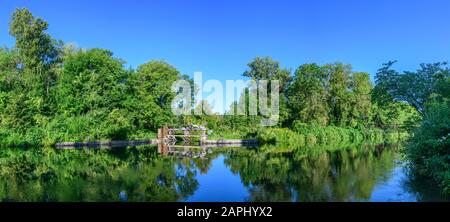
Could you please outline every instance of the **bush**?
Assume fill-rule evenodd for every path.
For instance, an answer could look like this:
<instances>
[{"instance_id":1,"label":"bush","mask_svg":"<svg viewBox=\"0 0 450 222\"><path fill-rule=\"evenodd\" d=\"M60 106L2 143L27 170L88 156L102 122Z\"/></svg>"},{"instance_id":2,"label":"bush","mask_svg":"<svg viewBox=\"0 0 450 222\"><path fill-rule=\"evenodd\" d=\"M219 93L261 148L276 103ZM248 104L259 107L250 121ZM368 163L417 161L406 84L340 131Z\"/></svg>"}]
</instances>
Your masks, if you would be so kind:
<instances>
[{"instance_id":1,"label":"bush","mask_svg":"<svg viewBox=\"0 0 450 222\"><path fill-rule=\"evenodd\" d=\"M416 131L410 140L405 151L408 158L412 161L415 172L424 175L429 176L441 186L444 194L450 195L450 102L439 102L430 104L425 115L421 125Z\"/></svg>"},{"instance_id":2,"label":"bush","mask_svg":"<svg viewBox=\"0 0 450 222\"><path fill-rule=\"evenodd\" d=\"M284 128L269 128L265 129L262 129L258 131L257 136L258 141L262 143L276 143L278 142L287 144L292 145L305 145L305 141L306 139L304 135L300 134L297 133L291 130Z\"/></svg>"},{"instance_id":3,"label":"bush","mask_svg":"<svg viewBox=\"0 0 450 222\"><path fill-rule=\"evenodd\" d=\"M376 143L384 143L382 142L393 143L398 142L405 139L408 135L407 133L403 132L388 133L380 129L364 129L346 128L331 126L326 127L314 126L299 122L293 122L292 130L284 128L270 128L258 130L258 134L257 139L262 143L281 143L290 145L301 146L326 145L344 146L351 144L357 144L365 142Z\"/></svg>"}]
</instances>

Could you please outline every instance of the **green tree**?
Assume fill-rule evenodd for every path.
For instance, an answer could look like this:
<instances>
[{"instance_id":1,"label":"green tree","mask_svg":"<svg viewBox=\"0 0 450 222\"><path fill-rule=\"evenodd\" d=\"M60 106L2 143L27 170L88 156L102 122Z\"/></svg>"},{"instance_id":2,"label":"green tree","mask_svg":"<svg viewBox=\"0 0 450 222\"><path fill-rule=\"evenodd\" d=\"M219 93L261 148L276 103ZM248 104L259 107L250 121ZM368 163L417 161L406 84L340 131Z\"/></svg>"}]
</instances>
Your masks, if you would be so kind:
<instances>
[{"instance_id":1,"label":"green tree","mask_svg":"<svg viewBox=\"0 0 450 222\"><path fill-rule=\"evenodd\" d=\"M406 151L407 157L415 164L413 166L417 173L429 176L435 180L440 186L446 195L450 195L450 108L450 77L437 80L435 92L429 98L425 104L424 116L420 126L414 133L405 151Z\"/></svg>"},{"instance_id":2,"label":"green tree","mask_svg":"<svg viewBox=\"0 0 450 222\"><path fill-rule=\"evenodd\" d=\"M35 18L28 9L18 9L13 13L11 22L10 23L10 33L16 40L15 47L17 48L23 63L23 71L22 78L27 91L34 91L36 96L45 96L44 99L50 95L50 88L55 85L56 73L51 71L51 66L57 62L60 51L56 43L46 32L49 24L40 18Z\"/></svg>"},{"instance_id":3,"label":"green tree","mask_svg":"<svg viewBox=\"0 0 450 222\"><path fill-rule=\"evenodd\" d=\"M302 65L295 71L292 83L289 86L287 90L287 98L291 113L290 115L292 120L299 120L304 123L314 124L321 126L326 126L329 121L327 101L326 103L327 95L326 87L327 83L327 77L322 67L314 63L312 64L306 64Z\"/></svg>"},{"instance_id":4,"label":"green tree","mask_svg":"<svg viewBox=\"0 0 450 222\"><path fill-rule=\"evenodd\" d=\"M0 88L1 86L0 91L10 91L14 89L14 84L16 84L19 77L20 71L18 67L20 63L20 58L18 54L17 50L12 50L5 48L0 48L0 83L1 81Z\"/></svg>"},{"instance_id":5,"label":"green tree","mask_svg":"<svg viewBox=\"0 0 450 222\"><path fill-rule=\"evenodd\" d=\"M171 88L174 82L180 79L186 79L186 76L182 76L178 70L166 62L160 61L151 61L147 63L139 66L133 77L133 80L129 82L135 92L132 104L130 102L130 107L136 116L137 124L139 128L150 130L155 130L162 125L167 124L174 124L177 120L172 113L171 106L172 101L176 95Z\"/></svg>"},{"instance_id":6,"label":"green tree","mask_svg":"<svg viewBox=\"0 0 450 222\"><path fill-rule=\"evenodd\" d=\"M393 101L400 101L411 105L423 118L420 126L413 134L405 151L408 158L412 161L414 172L424 175L431 176L442 188L444 193L449 194L450 190L450 164L449 166L450 154L448 148L450 144L450 109L449 96L450 70L445 63L421 64L420 68L415 72L411 72L405 71L402 75L390 68L396 61L385 63L378 72L376 78L377 84L374 91L374 97L377 102L383 106L394 104ZM394 121L399 121L403 115L400 113Z\"/></svg>"},{"instance_id":7,"label":"green tree","mask_svg":"<svg viewBox=\"0 0 450 222\"><path fill-rule=\"evenodd\" d=\"M248 77L254 80L279 80L280 84L280 92L284 92L288 85L291 79L290 70L281 68L278 61L276 61L269 57L257 57L248 64L249 69L244 72L243 75L244 77Z\"/></svg>"},{"instance_id":8,"label":"green tree","mask_svg":"<svg viewBox=\"0 0 450 222\"><path fill-rule=\"evenodd\" d=\"M287 103L286 99L285 92L291 80L291 72L287 69L281 68L278 62L269 57L257 57L248 64L248 68L243 74L244 77L248 77L255 81L262 80L269 80L268 91L268 95L270 95L271 86L270 83L271 80L278 80L279 82L279 119L279 125L289 118L289 112L287 107ZM251 88L248 90L257 90Z\"/></svg>"},{"instance_id":9,"label":"green tree","mask_svg":"<svg viewBox=\"0 0 450 222\"><path fill-rule=\"evenodd\" d=\"M351 92L350 97L350 106L351 106L349 115L349 119L347 125L353 127L358 125L368 127L371 121L371 112L372 108L371 97L372 83L371 85L369 74L361 72L355 72L351 74L350 81L350 87Z\"/></svg>"},{"instance_id":10,"label":"green tree","mask_svg":"<svg viewBox=\"0 0 450 222\"><path fill-rule=\"evenodd\" d=\"M330 108L330 122L337 126L345 126L347 122L349 114L350 105L349 96L350 98L349 85L351 74L351 65L347 65L340 63L336 63L334 64L328 64L324 66L325 71L329 79L328 92L328 104Z\"/></svg>"},{"instance_id":11,"label":"green tree","mask_svg":"<svg viewBox=\"0 0 450 222\"><path fill-rule=\"evenodd\" d=\"M437 83L441 80L450 77L450 70L445 62L441 63L421 64L419 69L415 72L406 71L402 74L399 73L391 68L397 61L391 61L382 65L384 66L379 69L376 75L376 79L375 96L382 102L388 102L393 100L406 102L415 108L419 113L423 115L425 110L425 104L431 94L436 93L438 88Z\"/></svg>"},{"instance_id":12,"label":"green tree","mask_svg":"<svg viewBox=\"0 0 450 222\"><path fill-rule=\"evenodd\" d=\"M68 138L84 140L89 139L125 139L131 128L131 121L124 104L126 92L126 84L131 73L123 68L123 61L116 59L110 51L101 49L90 49L88 50L79 50L66 56L61 74L58 80L57 93L57 112L58 116L52 121L56 126L55 132L68 132ZM57 123L62 120L63 124Z\"/></svg>"},{"instance_id":13,"label":"green tree","mask_svg":"<svg viewBox=\"0 0 450 222\"><path fill-rule=\"evenodd\" d=\"M58 112L68 115L81 115L96 110L111 110L120 107L122 101L124 97L125 86L128 76L128 72L123 69L123 61L112 57L112 52L100 49L91 49L86 51L82 50L68 56L64 62L64 68L58 80Z\"/></svg>"}]
</instances>

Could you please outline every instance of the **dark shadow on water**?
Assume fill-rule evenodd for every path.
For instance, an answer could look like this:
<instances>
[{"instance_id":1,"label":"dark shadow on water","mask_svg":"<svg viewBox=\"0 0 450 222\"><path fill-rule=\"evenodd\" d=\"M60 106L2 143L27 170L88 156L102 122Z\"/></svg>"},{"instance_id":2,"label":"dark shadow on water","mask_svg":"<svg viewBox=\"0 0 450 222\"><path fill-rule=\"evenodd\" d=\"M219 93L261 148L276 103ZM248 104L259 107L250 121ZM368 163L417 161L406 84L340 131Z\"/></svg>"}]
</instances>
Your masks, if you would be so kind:
<instances>
[{"instance_id":1,"label":"dark shadow on water","mask_svg":"<svg viewBox=\"0 0 450 222\"><path fill-rule=\"evenodd\" d=\"M439 190L434 188L436 185L432 180L432 178L423 176L418 174L414 170L407 166L406 165L404 170L407 175L407 179L403 183L404 188L408 191L415 194L419 202L441 202L450 201L450 197L445 198Z\"/></svg>"}]
</instances>

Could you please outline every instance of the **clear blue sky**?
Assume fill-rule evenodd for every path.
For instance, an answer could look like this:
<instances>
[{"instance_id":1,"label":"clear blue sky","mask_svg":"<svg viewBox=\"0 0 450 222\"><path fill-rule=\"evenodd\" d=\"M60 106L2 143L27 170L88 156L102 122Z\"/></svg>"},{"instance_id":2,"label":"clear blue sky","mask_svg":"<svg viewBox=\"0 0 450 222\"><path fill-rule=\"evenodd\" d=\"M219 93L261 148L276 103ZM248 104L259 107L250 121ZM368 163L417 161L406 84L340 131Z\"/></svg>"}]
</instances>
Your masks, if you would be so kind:
<instances>
[{"instance_id":1,"label":"clear blue sky","mask_svg":"<svg viewBox=\"0 0 450 222\"><path fill-rule=\"evenodd\" d=\"M292 1L194 0L189 1L161 0L155 1L121 0L1 0L0 5L0 45L13 46L13 40L8 33L8 22L14 9L18 7L28 7L34 15L44 18L50 24L49 33L55 38L74 43L83 48L99 47L108 49L114 52L115 56L127 61L127 66L135 67L152 59L163 59L176 67L184 74L192 75L196 71L202 71L205 79L239 79L249 61L256 56L270 56L280 61L282 66L294 69L300 64L309 62L326 63L339 61L352 64L355 70L368 72L373 76L382 63L394 59L399 60L398 69L416 69L419 63L426 62L447 61L450 57L450 0L351 0L329 1L320 0L300 1Z\"/></svg>"}]
</instances>

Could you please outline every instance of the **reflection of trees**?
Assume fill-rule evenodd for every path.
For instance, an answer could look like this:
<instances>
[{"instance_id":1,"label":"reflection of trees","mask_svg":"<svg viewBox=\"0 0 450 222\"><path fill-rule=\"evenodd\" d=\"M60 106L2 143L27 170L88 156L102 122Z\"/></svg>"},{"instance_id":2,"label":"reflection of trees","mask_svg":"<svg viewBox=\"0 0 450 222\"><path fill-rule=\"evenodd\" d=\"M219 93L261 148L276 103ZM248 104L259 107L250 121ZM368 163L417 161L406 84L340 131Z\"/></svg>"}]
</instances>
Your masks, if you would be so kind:
<instances>
[{"instance_id":1,"label":"reflection of trees","mask_svg":"<svg viewBox=\"0 0 450 222\"><path fill-rule=\"evenodd\" d=\"M25 151L21 150L4 149L0 150L0 200L9 201L117 201L125 199L131 201L175 201L187 198L197 189L198 183L195 179L195 164L187 164L185 159L162 158L157 155L154 147L141 147L135 148L104 150L66 150L38 149Z\"/></svg>"},{"instance_id":2,"label":"reflection of trees","mask_svg":"<svg viewBox=\"0 0 450 222\"><path fill-rule=\"evenodd\" d=\"M163 157L158 154L155 147L142 147L106 150L68 150L36 149L30 150L0 149L0 201L119 201L125 199L129 201L169 201L186 200L199 187L195 177L197 173L207 173L217 155L225 155L225 163L233 173L238 174L249 192L249 201L356 201L369 199L375 186L389 179L397 155L394 149L381 146L363 146L331 151L327 148L321 147L300 148L267 146L257 148L215 148L214 152L208 153L205 158L185 158ZM409 176L404 185L413 192L425 195L418 200L439 200L438 195L429 194L429 186L423 186L422 179Z\"/></svg>"},{"instance_id":3,"label":"reflection of trees","mask_svg":"<svg viewBox=\"0 0 450 222\"><path fill-rule=\"evenodd\" d=\"M277 152L277 147L272 147L273 153L270 147L263 147L264 152L259 152L248 150L236 151L228 154L225 162L234 173L239 173L244 184L249 189L251 201L336 201L368 200L376 183L387 179L387 175L393 168L394 151L390 149L384 149L380 152L376 147L370 146L363 147L343 149L330 152L324 151L319 152L313 151L321 148L300 149L292 153Z\"/></svg>"},{"instance_id":4,"label":"reflection of trees","mask_svg":"<svg viewBox=\"0 0 450 222\"><path fill-rule=\"evenodd\" d=\"M410 170L406 172L408 176L406 180L402 184L405 189L411 192L414 192L418 201L423 202L431 201L436 202L450 202L450 197L445 195L441 193L439 189L429 189L435 187L435 183L433 182L432 178L426 177L422 175L417 174L417 172L413 170Z\"/></svg>"}]
</instances>

